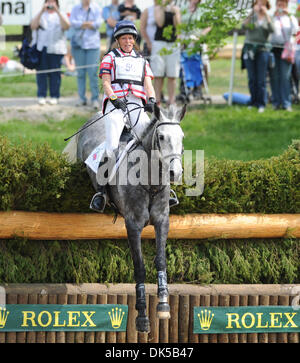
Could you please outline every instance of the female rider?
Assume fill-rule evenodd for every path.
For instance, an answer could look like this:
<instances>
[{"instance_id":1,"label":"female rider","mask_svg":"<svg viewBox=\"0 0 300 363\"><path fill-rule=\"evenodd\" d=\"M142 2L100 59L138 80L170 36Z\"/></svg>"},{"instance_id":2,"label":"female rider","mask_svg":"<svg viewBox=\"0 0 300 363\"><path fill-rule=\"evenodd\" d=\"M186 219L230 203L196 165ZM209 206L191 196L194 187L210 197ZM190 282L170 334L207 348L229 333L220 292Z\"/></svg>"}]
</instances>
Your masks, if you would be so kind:
<instances>
[{"instance_id":1,"label":"female rider","mask_svg":"<svg viewBox=\"0 0 300 363\"><path fill-rule=\"evenodd\" d=\"M133 131L139 138L151 121L145 111L153 112L156 101L155 96L155 92L151 82L153 75L147 60L134 50L134 47L138 34L137 30L133 22L126 20L122 20L117 23L114 29L114 37L117 43L118 47L113 49L103 57L100 67L100 72L99 77L101 78L104 91L103 108L103 114L106 114L105 118L106 154L108 158L112 157L118 147L121 134L123 130L125 119L123 114L135 108L139 105L146 108L134 110L129 113L129 128L134 125ZM99 212L103 212L106 202L105 184L101 183L102 185L98 184L98 189L91 202L90 208ZM114 108L113 112L109 113Z\"/></svg>"}]
</instances>

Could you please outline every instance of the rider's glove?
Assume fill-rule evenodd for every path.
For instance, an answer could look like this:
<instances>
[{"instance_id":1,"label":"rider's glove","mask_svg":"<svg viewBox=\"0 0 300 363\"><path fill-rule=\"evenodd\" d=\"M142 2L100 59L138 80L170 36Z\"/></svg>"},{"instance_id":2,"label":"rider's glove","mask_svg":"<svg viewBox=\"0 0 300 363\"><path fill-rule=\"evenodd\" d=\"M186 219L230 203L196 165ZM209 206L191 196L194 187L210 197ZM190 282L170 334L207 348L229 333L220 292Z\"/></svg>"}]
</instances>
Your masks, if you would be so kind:
<instances>
[{"instance_id":1,"label":"rider's glove","mask_svg":"<svg viewBox=\"0 0 300 363\"><path fill-rule=\"evenodd\" d=\"M126 112L127 108L126 103L122 100L116 97L118 96L115 95L111 95L113 96L109 96L111 97L109 98L115 108L120 109L124 112Z\"/></svg>"},{"instance_id":2,"label":"rider's glove","mask_svg":"<svg viewBox=\"0 0 300 363\"><path fill-rule=\"evenodd\" d=\"M150 97L147 103L144 107L144 109L146 112L153 113L154 111L154 107L156 103L156 99L154 97Z\"/></svg>"}]
</instances>

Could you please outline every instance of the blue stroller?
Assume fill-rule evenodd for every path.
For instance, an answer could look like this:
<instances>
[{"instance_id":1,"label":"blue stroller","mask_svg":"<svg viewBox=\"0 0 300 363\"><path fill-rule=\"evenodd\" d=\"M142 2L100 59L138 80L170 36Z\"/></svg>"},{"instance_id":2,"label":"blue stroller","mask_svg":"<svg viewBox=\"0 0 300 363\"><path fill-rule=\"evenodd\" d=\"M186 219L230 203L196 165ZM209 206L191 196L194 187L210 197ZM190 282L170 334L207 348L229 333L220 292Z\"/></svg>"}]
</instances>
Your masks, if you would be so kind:
<instances>
[{"instance_id":1,"label":"blue stroller","mask_svg":"<svg viewBox=\"0 0 300 363\"><path fill-rule=\"evenodd\" d=\"M203 63L200 54L197 54L190 56L185 52L181 52L181 57L180 64L181 62L180 75L180 93L177 99L184 103L188 103L195 99L201 100L205 103L207 102L211 103L211 98L209 95L207 83L206 79L205 79ZM203 95L202 88L203 84L206 94L206 96Z\"/></svg>"}]
</instances>

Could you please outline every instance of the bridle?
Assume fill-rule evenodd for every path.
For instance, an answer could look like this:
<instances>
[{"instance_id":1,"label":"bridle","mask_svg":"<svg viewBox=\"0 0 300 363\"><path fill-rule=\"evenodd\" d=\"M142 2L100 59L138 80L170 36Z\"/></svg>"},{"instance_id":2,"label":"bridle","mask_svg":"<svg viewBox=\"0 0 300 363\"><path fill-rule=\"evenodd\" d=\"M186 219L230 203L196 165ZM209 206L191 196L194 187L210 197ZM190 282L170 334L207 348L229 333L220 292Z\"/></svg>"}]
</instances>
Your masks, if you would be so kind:
<instances>
[{"instance_id":1,"label":"bridle","mask_svg":"<svg viewBox=\"0 0 300 363\"><path fill-rule=\"evenodd\" d=\"M181 162L181 158L183 153L183 147L181 153L172 153L162 156L162 151L160 143L157 132L158 127L166 125L176 125L180 126L180 122L163 121L155 125L155 126L152 137L152 141L151 146L152 150L158 150L161 156L162 161L163 160L167 159L171 162L175 159L179 159ZM157 148L154 147L157 146Z\"/></svg>"}]
</instances>

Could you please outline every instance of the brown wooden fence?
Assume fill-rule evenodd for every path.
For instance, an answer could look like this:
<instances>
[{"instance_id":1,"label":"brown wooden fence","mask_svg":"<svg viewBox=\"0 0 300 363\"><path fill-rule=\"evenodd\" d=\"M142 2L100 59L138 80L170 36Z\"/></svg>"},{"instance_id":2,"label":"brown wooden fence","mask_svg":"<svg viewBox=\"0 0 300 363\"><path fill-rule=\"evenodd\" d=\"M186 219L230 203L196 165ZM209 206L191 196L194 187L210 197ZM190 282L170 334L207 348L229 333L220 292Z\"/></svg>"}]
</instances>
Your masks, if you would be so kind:
<instances>
[{"instance_id":1,"label":"brown wooden fence","mask_svg":"<svg viewBox=\"0 0 300 363\"><path fill-rule=\"evenodd\" d=\"M13 238L17 236L24 237L35 240L55 240L104 239L126 239L127 235L124 220L121 216L114 225L112 215L104 215L92 213L57 213L35 212L11 211L8 212L0 212L0 238L3 239ZM188 214L183 216L179 215L170 215L170 227L168 238L191 239L222 238L222 239L235 238L267 238L300 237L300 214ZM150 239L155 237L153 226L146 226L142 233L142 238L146 238Z\"/></svg>"},{"instance_id":2,"label":"brown wooden fence","mask_svg":"<svg viewBox=\"0 0 300 363\"><path fill-rule=\"evenodd\" d=\"M129 312L126 332L0 332L0 342L4 343L92 343L96 342L125 343L214 343L220 342L227 343L249 342L254 343L299 343L299 333L258 333L226 334L193 334L193 306L237 306L260 305L291 305L294 288L299 285L210 285L206 286L192 285L169 285L171 314L171 320L157 320L156 315L157 298L156 293L156 285L146 285L148 309L148 314L150 321L151 330L149 334L135 332L135 284L121 284L108 286L100 284L83 284L79 285L65 284L9 284L4 286L6 293L6 304L127 304Z\"/></svg>"}]
</instances>

